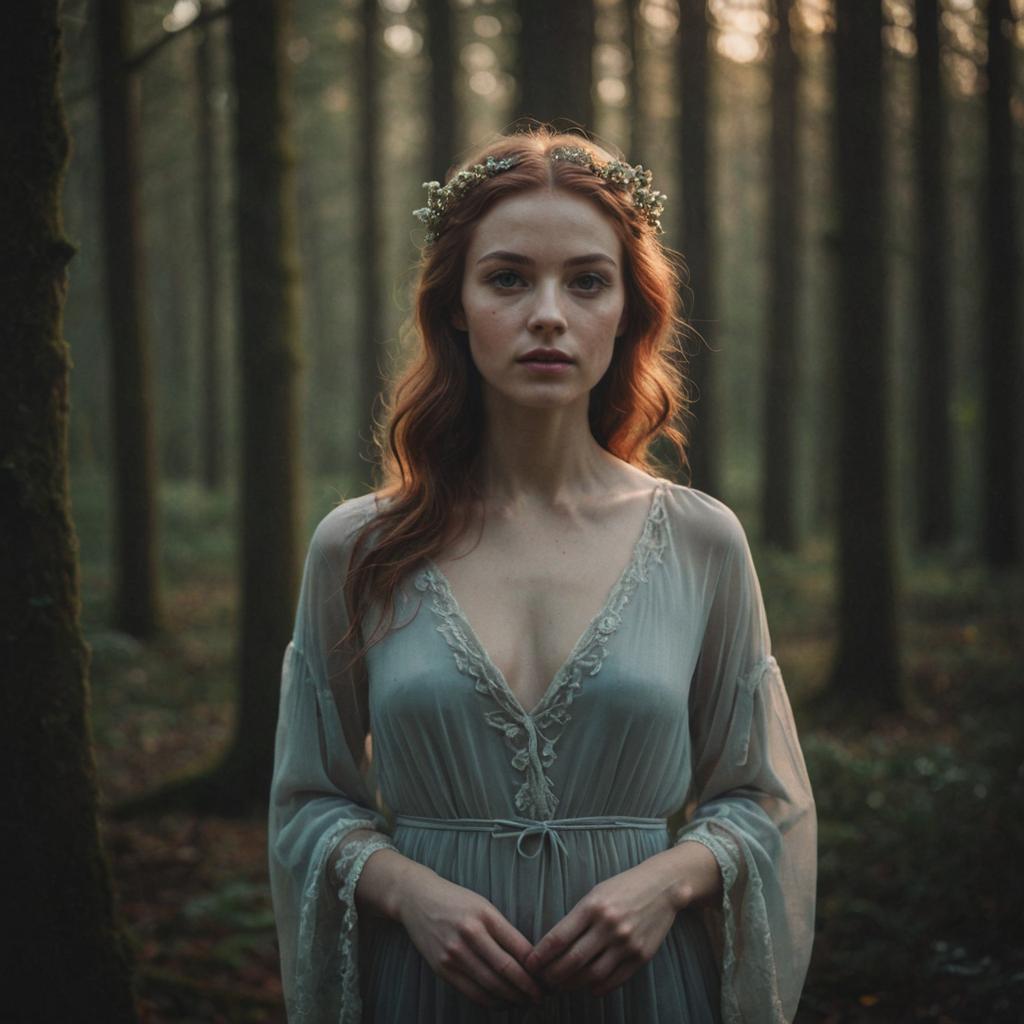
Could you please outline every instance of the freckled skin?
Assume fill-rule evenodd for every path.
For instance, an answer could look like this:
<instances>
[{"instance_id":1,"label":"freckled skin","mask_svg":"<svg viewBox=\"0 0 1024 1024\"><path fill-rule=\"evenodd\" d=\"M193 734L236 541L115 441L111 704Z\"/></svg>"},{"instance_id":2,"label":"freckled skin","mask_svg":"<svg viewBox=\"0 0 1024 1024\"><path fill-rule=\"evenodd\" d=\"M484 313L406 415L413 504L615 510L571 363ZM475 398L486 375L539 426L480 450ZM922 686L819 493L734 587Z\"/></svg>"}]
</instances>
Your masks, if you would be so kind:
<instances>
[{"instance_id":1,"label":"freckled skin","mask_svg":"<svg viewBox=\"0 0 1024 1024\"><path fill-rule=\"evenodd\" d=\"M538 190L511 196L497 202L477 224L468 249L461 293L461 309L452 318L456 327L469 333L470 353L484 381L485 401L492 411L507 405L545 410L556 407L585 415L589 393L606 371L626 319L622 245L610 220L588 200L561 190ZM558 348L574 359L574 365L559 373L537 373L515 360L535 347ZM523 259L485 258L493 252L511 253ZM583 256L595 257L569 266L566 261Z\"/></svg>"}]
</instances>

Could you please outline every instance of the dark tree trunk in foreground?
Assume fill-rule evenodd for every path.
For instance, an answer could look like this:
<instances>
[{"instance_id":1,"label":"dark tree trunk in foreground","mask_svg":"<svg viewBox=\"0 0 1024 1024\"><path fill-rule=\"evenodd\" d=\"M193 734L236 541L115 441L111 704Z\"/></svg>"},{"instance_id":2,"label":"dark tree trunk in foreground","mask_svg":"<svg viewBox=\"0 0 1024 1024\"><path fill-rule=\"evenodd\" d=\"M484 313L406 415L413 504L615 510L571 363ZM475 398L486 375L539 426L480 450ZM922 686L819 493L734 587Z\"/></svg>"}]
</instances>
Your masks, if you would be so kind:
<instances>
[{"instance_id":1,"label":"dark tree trunk in foreground","mask_svg":"<svg viewBox=\"0 0 1024 1024\"><path fill-rule=\"evenodd\" d=\"M516 117L556 123L555 127L567 127L569 121L591 132L594 127L593 85L594 15L593 0L564 0L555 4L547 0L519 0L518 9L521 21L517 66L518 94Z\"/></svg>"},{"instance_id":2,"label":"dark tree trunk in foreground","mask_svg":"<svg viewBox=\"0 0 1024 1024\"><path fill-rule=\"evenodd\" d=\"M624 43L630 54L630 65L627 78L629 111L626 138L624 144L627 160L633 163L645 163L644 151L646 146L646 106L642 86L642 49L644 37L640 0L626 0L624 15L625 19Z\"/></svg>"},{"instance_id":3,"label":"dark tree trunk in foreground","mask_svg":"<svg viewBox=\"0 0 1024 1024\"><path fill-rule=\"evenodd\" d=\"M838 541L839 647L831 681L832 696L847 706L868 715L880 709L895 709L901 704L893 532L891 520L888 421L889 370L886 358L884 247L881 4L859 0L837 0L835 46L839 252L838 413L839 418Z\"/></svg>"},{"instance_id":4,"label":"dark tree trunk in foreground","mask_svg":"<svg viewBox=\"0 0 1024 1024\"><path fill-rule=\"evenodd\" d=\"M798 544L795 503L797 454L795 417L799 388L796 336L797 198L800 194L797 144L797 120L798 68L790 31L791 0L775 0L776 28L772 61L771 205L770 214L769 313L762 456L762 516L764 541L787 551L794 551Z\"/></svg>"},{"instance_id":5,"label":"dark tree trunk in foreground","mask_svg":"<svg viewBox=\"0 0 1024 1024\"><path fill-rule=\"evenodd\" d=\"M141 638L154 634L160 622L157 526L157 486L150 354L144 314L139 169L137 80L124 67L131 36L129 0L96 0L99 83L99 111L103 174L104 264L111 336L114 458L114 616L117 627Z\"/></svg>"},{"instance_id":6,"label":"dark tree trunk in foreground","mask_svg":"<svg viewBox=\"0 0 1024 1024\"><path fill-rule=\"evenodd\" d=\"M5 314L0 322L0 532L0 660L5 674L0 694L0 770L6 783L0 840L4 853L3 1019L26 1024L55 1024L89 1019L121 1024L135 1022L129 959L115 920L111 882L97 827L97 792L88 718L88 653L81 636L77 544L68 501L67 448L69 351L62 335L62 314L67 285L67 265L74 251L63 235L60 195L69 141L59 91L61 43L58 3L51 1L7 6L0 27L0 157L0 298Z\"/></svg>"},{"instance_id":7,"label":"dark tree trunk in foreground","mask_svg":"<svg viewBox=\"0 0 1024 1024\"><path fill-rule=\"evenodd\" d=\"M282 658L292 629L300 564L301 481L298 442L298 392L299 350L295 205L288 104L288 61L284 50L292 5L286 0L248 0L232 10L230 28L236 115L237 228L239 259L239 305L242 425L241 550L241 631L239 641L239 706L233 742L223 768L225 807L263 804L269 790Z\"/></svg>"},{"instance_id":8,"label":"dark tree trunk in foreground","mask_svg":"<svg viewBox=\"0 0 1024 1024\"><path fill-rule=\"evenodd\" d=\"M918 133L916 152L918 206L918 357L916 361L916 425L915 450L916 536L919 544L928 548L946 544L952 539L954 480L952 470L950 407L950 375L949 287L947 257L952 245L946 208L945 126L945 104L940 61L939 0L915 0L915 29L918 43L917 70Z\"/></svg>"},{"instance_id":9,"label":"dark tree trunk in foreground","mask_svg":"<svg viewBox=\"0 0 1024 1024\"><path fill-rule=\"evenodd\" d=\"M450 0L426 0L425 7L427 34L427 48L430 64L429 122L430 146L428 178L445 182L445 173L455 160L460 136L454 78L457 60L453 34L453 20Z\"/></svg>"},{"instance_id":10,"label":"dark tree trunk in foreground","mask_svg":"<svg viewBox=\"0 0 1024 1024\"><path fill-rule=\"evenodd\" d=\"M1021 278L1015 216L1011 103L1013 75L1010 0L988 0L988 51L986 108L988 141L985 221L986 277L983 405L985 419L982 487L984 507L982 550L986 561L993 566L1006 566L1019 561L1018 529L1017 458L1021 421L1016 411L1024 386L1021 376L1017 306Z\"/></svg>"},{"instance_id":11,"label":"dark tree trunk in foreground","mask_svg":"<svg viewBox=\"0 0 1024 1024\"><path fill-rule=\"evenodd\" d=\"M378 87L379 8L377 0L363 0L363 47L359 78L359 143L358 170L360 270L359 297L360 326L359 347L359 385L357 392L355 455L355 479L358 487L370 483L372 461L375 454L372 443L372 427L377 398L381 390L380 351L381 320L379 298L379 238L381 232L378 185L380 170L378 151L380 125Z\"/></svg>"},{"instance_id":12,"label":"dark tree trunk in foreground","mask_svg":"<svg viewBox=\"0 0 1024 1024\"><path fill-rule=\"evenodd\" d=\"M201 467L200 476L206 489L212 491L222 488L225 482L225 438L223 388L223 351L220 302L222 286L217 245L218 202L212 107L214 34L220 30L215 26L206 25L198 29L195 54L198 155L199 232L201 259L201 314L200 425L199 447Z\"/></svg>"},{"instance_id":13,"label":"dark tree trunk in foreground","mask_svg":"<svg viewBox=\"0 0 1024 1024\"><path fill-rule=\"evenodd\" d=\"M705 341L691 340L688 344L691 352L686 371L695 399L688 454L693 486L714 495L719 493L717 462L717 434L713 423L712 368L710 346L714 345L715 301L712 174L710 148L708 21L705 0L681 0L678 50L678 80L682 95L682 113L678 139L682 190L682 238L680 247L689 270L688 293L684 294L687 317Z\"/></svg>"}]
</instances>

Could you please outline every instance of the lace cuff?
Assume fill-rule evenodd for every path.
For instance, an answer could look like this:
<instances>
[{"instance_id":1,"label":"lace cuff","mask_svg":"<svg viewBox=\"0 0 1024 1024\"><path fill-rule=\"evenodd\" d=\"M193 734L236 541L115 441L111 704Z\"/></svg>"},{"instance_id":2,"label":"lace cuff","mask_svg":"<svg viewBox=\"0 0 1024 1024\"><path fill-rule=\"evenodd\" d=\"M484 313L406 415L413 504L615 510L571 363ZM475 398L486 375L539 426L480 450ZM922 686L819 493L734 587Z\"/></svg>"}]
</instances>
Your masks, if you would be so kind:
<instances>
[{"instance_id":1,"label":"lace cuff","mask_svg":"<svg viewBox=\"0 0 1024 1024\"><path fill-rule=\"evenodd\" d=\"M742 1007L754 1005L763 1007L767 1015L763 1019L771 1024L787 1024L777 987L774 953L761 879L756 866L745 857L742 844L725 828L713 821L703 820L679 836L674 845L687 841L697 842L705 846L716 858L723 880L721 907L704 908L705 922L718 958L721 981L721 1011L723 1024L742 1024L746 1019Z\"/></svg>"},{"instance_id":2,"label":"lace cuff","mask_svg":"<svg viewBox=\"0 0 1024 1024\"><path fill-rule=\"evenodd\" d=\"M397 849L389 837L378 833L370 837L354 837L338 844L336 857L331 865L332 878L338 886L337 895L342 907L342 917L338 945L341 973L341 1014L339 1024L359 1024L362 1014L359 969L359 938L358 917L355 900L355 891L365 863L371 854L381 849ZM371 828L372 824L368 822L355 822L354 827Z\"/></svg>"}]
</instances>

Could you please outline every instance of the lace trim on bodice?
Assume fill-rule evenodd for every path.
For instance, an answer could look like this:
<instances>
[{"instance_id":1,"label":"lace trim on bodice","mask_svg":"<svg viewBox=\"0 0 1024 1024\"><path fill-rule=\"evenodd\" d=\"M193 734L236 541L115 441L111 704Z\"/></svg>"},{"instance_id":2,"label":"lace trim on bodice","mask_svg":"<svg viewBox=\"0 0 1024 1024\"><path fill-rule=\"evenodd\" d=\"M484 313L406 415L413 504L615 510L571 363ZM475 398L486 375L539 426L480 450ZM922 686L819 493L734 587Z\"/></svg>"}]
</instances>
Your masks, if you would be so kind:
<instances>
[{"instance_id":1,"label":"lace trim on bodice","mask_svg":"<svg viewBox=\"0 0 1024 1024\"><path fill-rule=\"evenodd\" d=\"M525 776L514 797L515 808L523 815L537 820L553 819L558 803L551 780L546 773L556 758L555 746L571 716L568 709L582 688L584 678L597 675L607 654L608 643L621 624L623 611L640 583L647 580L652 558L660 563L666 542L664 496L664 481L656 488L647 518L628 565L613 588L601 610L594 616L534 710L526 712L478 640L459 606L445 576L431 563L416 576L415 585L419 591L432 593L432 608L440 619L437 628L451 648L458 670L474 681L475 691L489 696L498 707L484 714L488 724L502 732L513 754L511 765Z\"/></svg>"}]
</instances>

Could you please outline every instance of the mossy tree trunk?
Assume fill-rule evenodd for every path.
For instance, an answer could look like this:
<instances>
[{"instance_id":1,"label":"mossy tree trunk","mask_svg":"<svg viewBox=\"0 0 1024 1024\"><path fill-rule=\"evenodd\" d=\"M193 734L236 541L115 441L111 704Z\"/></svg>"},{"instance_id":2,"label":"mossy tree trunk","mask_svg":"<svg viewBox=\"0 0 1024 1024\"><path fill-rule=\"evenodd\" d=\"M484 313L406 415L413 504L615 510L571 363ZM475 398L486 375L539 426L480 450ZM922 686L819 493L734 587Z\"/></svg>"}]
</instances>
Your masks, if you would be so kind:
<instances>
[{"instance_id":1,"label":"mossy tree trunk","mask_svg":"<svg viewBox=\"0 0 1024 1024\"><path fill-rule=\"evenodd\" d=\"M713 203L709 93L709 25L705 0L681 0L679 32L676 55L678 69L677 80L681 95L681 118L678 137L682 198L682 226L680 248L690 272L683 302L687 317L705 341L690 340L686 374L695 398L688 453L692 485L716 496L719 492L717 438L714 420L713 371L709 347L714 345L715 296Z\"/></svg>"},{"instance_id":2,"label":"mossy tree trunk","mask_svg":"<svg viewBox=\"0 0 1024 1024\"><path fill-rule=\"evenodd\" d=\"M896 599L896 573L890 491L888 417L889 368L886 357L886 283L882 255L885 250L883 194L882 14L880 0L838 0L836 10L835 58L836 78L836 162L839 206L838 393L839 438L838 535L839 644L829 689L837 701L868 716L901 705Z\"/></svg>"},{"instance_id":3,"label":"mossy tree trunk","mask_svg":"<svg viewBox=\"0 0 1024 1024\"><path fill-rule=\"evenodd\" d=\"M1019 562L1019 508L1017 454L1022 426L1018 411L1022 391L1018 303L1021 277L1016 225L1011 102L1013 87L1013 19L1010 0L989 0L987 8L988 63L986 69L987 173L986 204L984 212L985 238L985 322L983 362L984 451L982 460L983 522L982 551L991 566L1007 566Z\"/></svg>"},{"instance_id":4,"label":"mossy tree trunk","mask_svg":"<svg viewBox=\"0 0 1024 1024\"><path fill-rule=\"evenodd\" d=\"M592 132L594 128L593 80L593 58L595 34L593 0L564 0L556 4L547 0L519 0L520 31L517 46L517 118L530 118L564 127L571 122Z\"/></svg>"},{"instance_id":5,"label":"mossy tree trunk","mask_svg":"<svg viewBox=\"0 0 1024 1024\"><path fill-rule=\"evenodd\" d=\"M116 626L140 638L152 635L160 624L159 577L157 530L157 482L149 340L145 327L139 173L137 77L130 73L126 65L131 37L129 0L96 0L100 129L103 172L102 205L104 262L111 337L114 456L114 618Z\"/></svg>"},{"instance_id":6,"label":"mossy tree trunk","mask_svg":"<svg viewBox=\"0 0 1024 1024\"><path fill-rule=\"evenodd\" d=\"M786 551L794 551L798 542L796 515L796 408L799 392L795 313L797 305L797 196L801 195L797 146L797 125L798 67L790 31L792 0L775 0L776 27L772 56L772 97L769 292L769 312L763 420L762 483L762 517L764 541Z\"/></svg>"},{"instance_id":7,"label":"mossy tree trunk","mask_svg":"<svg viewBox=\"0 0 1024 1024\"><path fill-rule=\"evenodd\" d=\"M945 129L945 104L940 55L939 0L916 0L918 134L916 141L916 168L918 204L918 303L916 380L915 493L916 540L924 548L945 545L952 539L954 486L950 414L951 360L949 290L947 255L953 247L946 207Z\"/></svg>"},{"instance_id":8,"label":"mossy tree trunk","mask_svg":"<svg viewBox=\"0 0 1024 1024\"><path fill-rule=\"evenodd\" d=\"M115 920L111 879L98 834L96 781L88 717L88 651L81 636L77 541L70 515L67 462L69 352L61 331L71 247L64 237L60 211L62 182L69 146L59 87L62 42L57 1L6 6L0 21L0 221L4 226L0 248L0 341L4 370L0 379L0 659L5 674L0 696L0 766L6 786L0 839L4 852L3 1018L25 1024L63 1024L86 1019L122 1024L136 1021L128 957Z\"/></svg>"}]
</instances>

